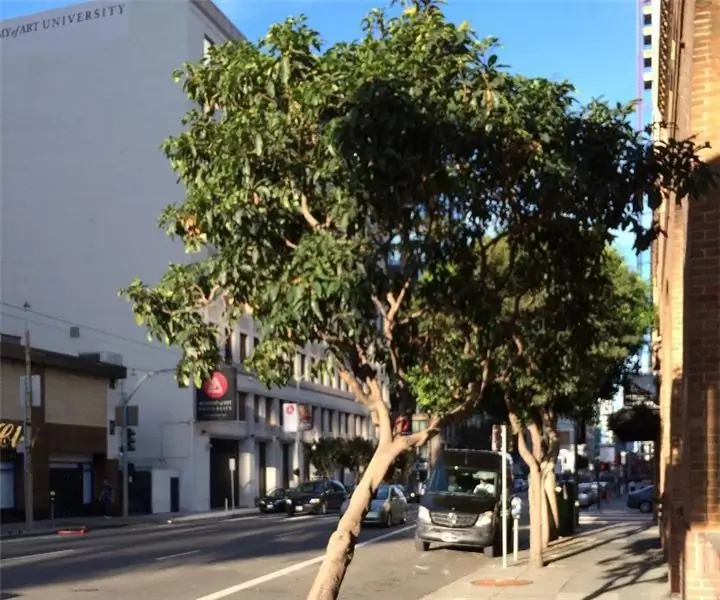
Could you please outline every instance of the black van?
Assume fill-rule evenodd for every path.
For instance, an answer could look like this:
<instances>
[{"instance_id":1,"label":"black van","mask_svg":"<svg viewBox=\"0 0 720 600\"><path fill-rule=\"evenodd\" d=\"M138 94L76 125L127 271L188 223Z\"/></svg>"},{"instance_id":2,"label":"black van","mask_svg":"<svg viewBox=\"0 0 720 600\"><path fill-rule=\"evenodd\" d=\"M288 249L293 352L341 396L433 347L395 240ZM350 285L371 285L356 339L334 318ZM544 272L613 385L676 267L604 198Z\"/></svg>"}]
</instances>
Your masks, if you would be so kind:
<instances>
[{"instance_id":1,"label":"black van","mask_svg":"<svg viewBox=\"0 0 720 600\"><path fill-rule=\"evenodd\" d=\"M420 501L415 537L415 548L420 551L428 551L431 542L442 543L482 549L486 556L493 557L499 555L502 550L501 502L502 496L502 461L507 460L508 503L513 489L512 475L513 471L512 459L509 455L496 452L475 450L444 450L434 468L426 489ZM505 515L508 520L508 531L512 531L508 505Z\"/></svg>"}]
</instances>

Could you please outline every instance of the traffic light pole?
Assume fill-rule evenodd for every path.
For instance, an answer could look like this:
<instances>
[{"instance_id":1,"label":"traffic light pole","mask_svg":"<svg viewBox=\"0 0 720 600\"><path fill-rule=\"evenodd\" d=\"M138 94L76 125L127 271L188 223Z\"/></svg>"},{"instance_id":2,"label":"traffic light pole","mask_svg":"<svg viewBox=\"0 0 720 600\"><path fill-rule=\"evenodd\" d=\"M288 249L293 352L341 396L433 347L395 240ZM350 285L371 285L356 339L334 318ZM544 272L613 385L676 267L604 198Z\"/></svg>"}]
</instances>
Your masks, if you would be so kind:
<instances>
[{"instance_id":1,"label":"traffic light pole","mask_svg":"<svg viewBox=\"0 0 720 600\"><path fill-rule=\"evenodd\" d=\"M129 403L142 386L152 377L157 374L174 372L176 369L161 369L148 372L141 377L137 382L135 386L129 394L125 394L124 389L121 393L120 405L122 408L123 417L121 443L122 493L122 516L125 518L129 517L129 458L128 453L129 429L128 425L129 409Z\"/></svg>"}]
</instances>

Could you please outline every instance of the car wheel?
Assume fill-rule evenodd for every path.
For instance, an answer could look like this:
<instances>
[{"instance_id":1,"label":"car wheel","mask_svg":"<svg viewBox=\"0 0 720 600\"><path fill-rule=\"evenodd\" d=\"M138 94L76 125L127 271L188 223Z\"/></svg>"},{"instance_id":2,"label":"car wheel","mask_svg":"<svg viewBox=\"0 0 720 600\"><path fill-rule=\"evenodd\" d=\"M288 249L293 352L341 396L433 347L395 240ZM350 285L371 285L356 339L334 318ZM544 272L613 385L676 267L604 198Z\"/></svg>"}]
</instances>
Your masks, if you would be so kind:
<instances>
[{"instance_id":1,"label":"car wheel","mask_svg":"<svg viewBox=\"0 0 720 600\"><path fill-rule=\"evenodd\" d=\"M491 558L493 558L500 554L499 553L497 548L496 545L491 545L493 546L488 546L483 548L483 553L486 557Z\"/></svg>"},{"instance_id":2,"label":"car wheel","mask_svg":"<svg viewBox=\"0 0 720 600\"><path fill-rule=\"evenodd\" d=\"M404 510L403 516L401 520L401 524L406 524L408 520L407 509L405 512Z\"/></svg>"},{"instance_id":3,"label":"car wheel","mask_svg":"<svg viewBox=\"0 0 720 600\"><path fill-rule=\"evenodd\" d=\"M652 512L652 503L647 501L640 503L639 509L641 513L647 514L651 512Z\"/></svg>"},{"instance_id":4,"label":"car wheel","mask_svg":"<svg viewBox=\"0 0 720 600\"><path fill-rule=\"evenodd\" d=\"M388 511L386 515L385 522L385 526L390 529L393 525L392 511Z\"/></svg>"},{"instance_id":5,"label":"car wheel","mask_svg":"<svg viewBox=\"0 0 720 600\"><path fill-rule=\"evenodd\" d=\"M429 550L430 544L430 543L422 540L415 536L414 541L415 549L421 552L425 552Z\"/></svg>"}]
</instances>

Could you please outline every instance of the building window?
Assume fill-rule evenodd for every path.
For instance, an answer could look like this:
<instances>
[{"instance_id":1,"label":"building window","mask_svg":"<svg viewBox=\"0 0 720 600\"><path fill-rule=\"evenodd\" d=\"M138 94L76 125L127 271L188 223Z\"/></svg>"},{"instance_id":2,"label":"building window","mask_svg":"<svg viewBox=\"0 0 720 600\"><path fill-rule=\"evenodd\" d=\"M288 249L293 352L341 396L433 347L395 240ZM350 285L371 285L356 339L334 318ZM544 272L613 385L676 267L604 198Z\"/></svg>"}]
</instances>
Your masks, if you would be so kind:
<instances>
[{"instance_id":1,"label":"building window","mask_svg":"<svg viewBox=\"0 0 720 600\"><path fill-rule=\"evenodd\" d=\"M643 24L644 26L648 26L652 25L652 14L650 13L645 13L643 16Z\"/></svg>"},{"instance_id":2,"label":"building window","mask_svg":"<svg viewBox=\"0 0 720 600\"><path fill-rule=\"evenodd\" d=\"M230 363L234 362L233 361L232 334L229 334L225 341L224 350L224 357L226 362Z\"/></svg>"},{"instance_id":3,"label":"building window","mask_svg":"<svg viewBox=\"0 0 720 600\"><path fill-rule=\"evenodd\" d=\"M247 350L248 342L248 336L244 333L240 333L240 362L244 362L247 358L248 354Z\"/></svg>"},{"instance_id":4,"label":"building window","mask_svg":"<svg viewBox=\"0 0 720 600\"><path fill-rule=\"evenodd\" d=\"M272 425L276 425L275 420L276 421L275 417L273 413L273 398L265 398L265 419L267 424Z\"/></svg>"},{"instance_id":5,"label":"building window","mask_svg":"<svg viewBox=\"0 0 720 600\"><path fill-rule=\"evenodd\" d=\"M307 359L305 355L301 353L299 356L299 380L303 380L305 379Z\"/></svg>"},{"instance_id":6,"label":"building window","mask_svg":"<svg viewBox=\"0 0 720 600\"><path fill-rule=\"evenodd\" d=\"M350 433L350 415L345 413L344 418L344 431L345 435Z\"/></svg>"},{"instance_id":7,"label":"building window","mask_svg":"<svg viewBox=\"0 0 720 600\"><path fill-rule=\"evenodd\" d=\"M87 505L92 504L94 500L93 487L93 478L92 463L82 463L83 491L83 504Z\"/></svg>"},{"instance_id":8,"label":"building window","mask_svg":"<svg viewBox=\"0 0 720 600\"><path fill-rule=\"evenodd\" d=\"M253 419L255 423L259 423L260 421L260 399L258 396L254 396L253 405Z\"/></svg>"},{"instance_id":9,"label":"building window","mask_svg":"<svg viewBox=\"0 0 720 600\"><path fill-rule=\"evenodd\" d=\"M320 429L322 433L323 433L329 429L329 428L326 422L327 418L327 412L329 412L325 409L321 409L321 416Z\"/></svg>"},{"instance_id":10,"label":"building window","mask_svg":"<svg viewBox=\"0 0 720 600\"><path fill-rule=\"evenodd\" d=\"M246 421L246 413L247 393L242 392L238 392L238 421Z\"/></svg>"},{"instance_id":11,"label":"building window","mask_svg":"<svg viewBox=\"0 0 720 600\"><path fill-rule=\"evenodd\" d=\"M329 415L328 416L328 430L331 435L335 433L334 422L335 415L335 411L330 410L329 412L328 410Z\"/></svg>"},{"instance_id":12,"label":"building window","mask_svg":"<svg viewBox=\"0 0 720 600\"><path fill-rule=\"evenodd\" d=\"M253 346L253 350L257 349L260 343L260 338L256 337L255 336Z\"/></svg>"},{"instance_id":13,"label":"building window","mask_svg":"<svg viewBox=\"0 0 720 600\"><path fill-rule=\"evenodd\" d=\"M0 509L11 509L15 508L15 494L14 463L10 461L5 462L0 462Z\"/></svg>"},{"instance_id":14,"label":"building window","mask_svg":"<svg viewBox=\"0 0 720 600\"><path fill-rule=\"evenodd\" d=\"M205 35L204 37L203 44L203 57L207 57L209 52L210 48L215 45L213 41L209 36Z\"/></svg>"}]
</instances>

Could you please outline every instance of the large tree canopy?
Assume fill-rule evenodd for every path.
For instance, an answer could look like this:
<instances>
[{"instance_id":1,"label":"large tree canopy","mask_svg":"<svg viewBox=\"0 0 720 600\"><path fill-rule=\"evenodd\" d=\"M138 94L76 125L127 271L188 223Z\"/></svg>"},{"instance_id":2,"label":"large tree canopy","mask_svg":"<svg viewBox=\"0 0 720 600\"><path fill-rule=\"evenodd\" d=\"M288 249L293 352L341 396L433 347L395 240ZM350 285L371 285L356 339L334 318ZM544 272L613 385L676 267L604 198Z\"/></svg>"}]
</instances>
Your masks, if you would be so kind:
<instances>
[{"instance_id":1,"label":"large tree canopy","mask_svg":"<svg viewBox=\"0 0 720 600\"><path fill-rule=\"evenodd\" d=\"M522 77L499 68L494 39L479 39L468 25L449 23L436 2L416 0L390 16L376 9L365 19L361 39L323 49L319 36L301 17L273 26L259 43L235 42L213 48L201 63L185 65L176 77L196 107L185 116L182 132L165 142L164 150L185 189L185 199L162 213L162 226L181 241L194 260L172 267L152 286L136 280L124 292L150 335L183 350L177 377L182 384L200 383L220 361L219 342L245 313L261 323L262 338L247 366L268 385L282 385L291 377L294 353L310 344L323 349L326 368L337 368L357 400L371 408L379 428L379 446L331 543L310 598L336 598L368 500L396 456L436 433L446 421L472 412L488 387L528 364L521 322L537 327L534 303L539 297L548 327L557 322L551 311L563 311L582 328L582 308L592 304L593 283L602 280L600 262L615 229L631 230L644 248L654 233L642 227L643 209L659 207L664 189L685 196L707 180L692 142L652 143L628 123L633 106L611 106L599 100L580 106L569 83ZM425 432L394 437L380 387L386 377L399 397L420 402L433 419Z\"/></svg>"}]
</instances>

